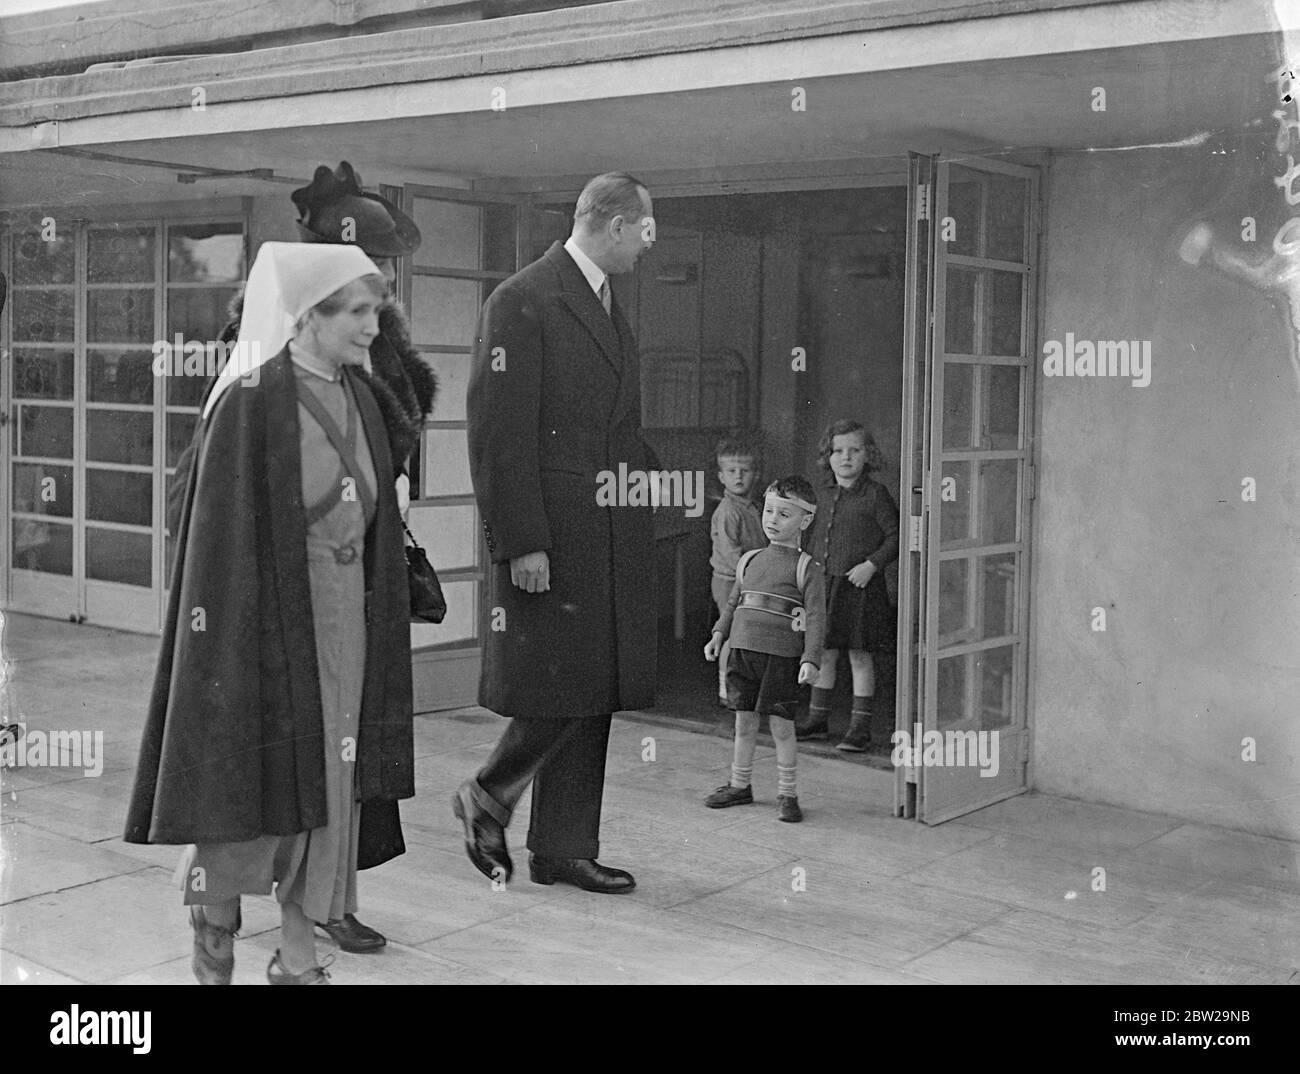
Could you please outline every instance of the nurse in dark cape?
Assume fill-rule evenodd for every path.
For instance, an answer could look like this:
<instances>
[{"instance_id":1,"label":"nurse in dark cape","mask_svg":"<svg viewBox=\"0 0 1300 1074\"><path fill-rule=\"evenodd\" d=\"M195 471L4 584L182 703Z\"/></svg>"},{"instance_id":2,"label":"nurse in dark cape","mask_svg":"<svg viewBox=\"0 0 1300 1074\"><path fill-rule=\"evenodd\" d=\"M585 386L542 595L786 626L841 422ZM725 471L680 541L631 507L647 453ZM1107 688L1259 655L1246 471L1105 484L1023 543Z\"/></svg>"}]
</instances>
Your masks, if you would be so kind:
<instances>
[{"instance_id":1,"label":"nurse in dark cape","mask_svg":"<svg viewBox=\"0 0 1300 1074\"><path fill-rule=\"evenodd\" d=\"M305 243L351 244L360 248L375 264L390 283L396 278L398 259L413 255L423 240L418 226L390 200L365 190L353 166L345 160L334 169L318 165L309 185L292 191L300 240ZM404 513L410 495L409 462L436 398L437 376L413 346L408 322L400 306L390 302L379 309L379 330L370 345L368 361L355 368L374 396L387 431L399 503ZM363 870L377 866L403 853L405 848L396 802L379 799L363 803L361 820L365 848L358 867ZM350 915L316 924L347 953L378 952L387 944L384 935ZM195 449L192 444L179 458L174 479L168 484L167 527L176 536ZM238 338L244 303L241 294L231 306L232 319L219 338L230 345Z\"/></svg>"},{"instance_id":2,"label":"nurse in dark cape","mask_svg":"<svg viewBox=\"0 0 1300 1074\"><path fill-rule=\"evenodd\" d=\"M406 568L389 437L379 407L360 370L368 355L388 288L374 263L355 246L265 243L250 271L237 347L207 396L194 445L195 459L178 520L170 602L127 822L126 841L189 845L178 868L194 931L194 971L201 983L230 983L242 893L275 893L281 907L281 943L267 971L271 984L329 983L315 953L314 924L355 913L357 857L375 853L361 822L360 802L394 802L414 794L412 696Z\"/></svg>"}]
</instances>

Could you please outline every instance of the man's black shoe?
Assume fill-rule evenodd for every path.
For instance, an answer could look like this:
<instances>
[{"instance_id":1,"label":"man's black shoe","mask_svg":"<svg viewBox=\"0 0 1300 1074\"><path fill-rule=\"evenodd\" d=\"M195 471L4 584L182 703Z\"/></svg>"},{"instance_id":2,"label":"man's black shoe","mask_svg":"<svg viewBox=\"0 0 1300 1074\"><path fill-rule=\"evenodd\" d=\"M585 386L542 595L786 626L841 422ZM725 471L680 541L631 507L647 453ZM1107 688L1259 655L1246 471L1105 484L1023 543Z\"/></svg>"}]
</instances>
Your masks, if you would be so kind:
<instances>
[{"instance_id":1,"label":"man's black shoe","mask_svg":"<svg viewBox=\"0 0 1300 1074\"><path fill-rule=\"evenodd\" d=\"M604 867L593 859L565 858L548 858L532 855L530 859L530 877L535 884L549 885L559 882L568 883L590 892L617 894L629 892L635 888L635 881L631 874L623 870Z\"/></svg>"},{"instance_id":2,"label":"man's black shoe","mask_svg":"<svg viewBox=\"0 0 1300 1074\"><path fill-rule=\"evenodd\" d=\"M370 953L382 949L386 944L386 938L376 930L363 924L352 914L345 914L342 920L334 920L324 923L317 923L317 927L327 933L343 951L351 953Z\"/></svg>"},{"instance_id":3,"label":"man's black shoe","mask_svg":"<svg viewBox=\"0 0 1300 1074\"><path fill-rule=\"evenodd\" d=\"M471 861L479 871L493 881L508 882L514 869L505 843L504 828L509 821L509 814L479 786L476 779L471 778L460 786L453 798L453 813L464 825L466 851Z\"/></svg>"}]
</instances>

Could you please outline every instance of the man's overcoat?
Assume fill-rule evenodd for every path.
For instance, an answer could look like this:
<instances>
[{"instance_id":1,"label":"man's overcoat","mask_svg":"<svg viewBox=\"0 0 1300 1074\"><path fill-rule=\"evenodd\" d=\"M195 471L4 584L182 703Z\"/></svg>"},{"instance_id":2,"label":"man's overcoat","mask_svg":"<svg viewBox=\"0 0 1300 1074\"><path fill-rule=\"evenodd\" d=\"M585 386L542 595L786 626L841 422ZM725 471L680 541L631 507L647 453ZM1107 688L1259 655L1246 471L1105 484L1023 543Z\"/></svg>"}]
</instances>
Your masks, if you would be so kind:
<instances>
[{"instance_id":1,"label":"man's overcoat","mask_svg":"<svg viewBox=\"0 0 1300 1074\"><path fill-rule=\"evenodd\" d=\"M471 474L492 561L482 605L483 661L479 698L482 706L508 717L575 718L646 707L653 703L656 654L653 527L650 505L601 504L601 475L656 469L655 455L642 438L639 368L634 337L616 302L609 316L571 256L558 241L543 256L498 286L481 310L468 395L468 434ZM532 595L511 584L509 559L539 550L549 554L551 589Z\"/></svg>"},{"instance_id":2,"label":"man's overcoat","mask_svg":"<svg viewBox=\"0 0 1300 1074\"><path fill-rule=\"evenodd\" d=\"M226 391L198 432L179 523L169 606L126 826L126 842L176 844L242 841L265 835L289 835L325 825L327 817L323 750L340 744L325 743L307 564L297 397L291 363L285 350L262 366L256 387L238 382ZM356 753L357 798L380 804L414 794L412 697L408 598L402 534L392 481L381 479L393 471L387 436L377 404L360 376L347 366L378 480L378 506L366 536L364 562L367 596L366 668ZM360 858L372 862L401 852L400 831L388 830L383 846L375 846L363 814Z\"/></svg>"}]
</instances>

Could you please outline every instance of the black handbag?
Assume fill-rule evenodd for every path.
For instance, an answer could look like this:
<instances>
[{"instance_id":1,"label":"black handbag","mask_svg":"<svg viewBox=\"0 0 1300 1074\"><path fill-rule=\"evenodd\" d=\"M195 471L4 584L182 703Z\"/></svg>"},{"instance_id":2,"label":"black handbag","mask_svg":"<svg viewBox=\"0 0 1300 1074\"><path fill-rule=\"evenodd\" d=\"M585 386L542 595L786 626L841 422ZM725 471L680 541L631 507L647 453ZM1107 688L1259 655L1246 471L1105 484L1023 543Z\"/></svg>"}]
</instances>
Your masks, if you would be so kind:
<instances>
[{"instance_id":1,"label":"black handbag","mask_svg":"<svg viewBox=\"0 0 1300 1074\"><path fill-rule=\"evenodd\" d=\"M446 615L447 607L438 577L425 552L415 539L404 521L403 527L410 542L404 549L407 565L409 595L410 599L410 617L412 622L441 623Z\"/></svg>"}]
</instances>

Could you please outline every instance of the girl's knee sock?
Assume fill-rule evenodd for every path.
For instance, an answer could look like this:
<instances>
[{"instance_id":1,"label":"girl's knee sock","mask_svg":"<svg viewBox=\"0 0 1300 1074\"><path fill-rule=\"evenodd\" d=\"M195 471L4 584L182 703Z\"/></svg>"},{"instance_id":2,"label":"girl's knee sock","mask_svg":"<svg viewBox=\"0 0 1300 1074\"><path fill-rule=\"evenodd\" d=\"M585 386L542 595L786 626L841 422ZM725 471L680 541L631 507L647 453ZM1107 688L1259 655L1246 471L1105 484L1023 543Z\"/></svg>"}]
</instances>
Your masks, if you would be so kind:
<instances>
[{"instance_id":1,"label":"girl's knee sock","mask_svg":"<svg viewBox=\"0 0 1300 1074\"><path fill-rule=\"evenodd\" d=\"M815 686L812 688L809 709L810 721L814 723L824 723L829 720L833 688L823 688Z\"/></svg>"},{"instance_id":2,"label":"girl's knee sock","mask_svg":"<svg viewBox=\"0 0 1300 1074\"><path fill-rule=\"evenodd\" d=\"M737 711L732 763L731 784L734 788L742 789L751 785L753 768L753 762L759 725L759 719L757 713Z\"/></svg>"}]
</instances>

